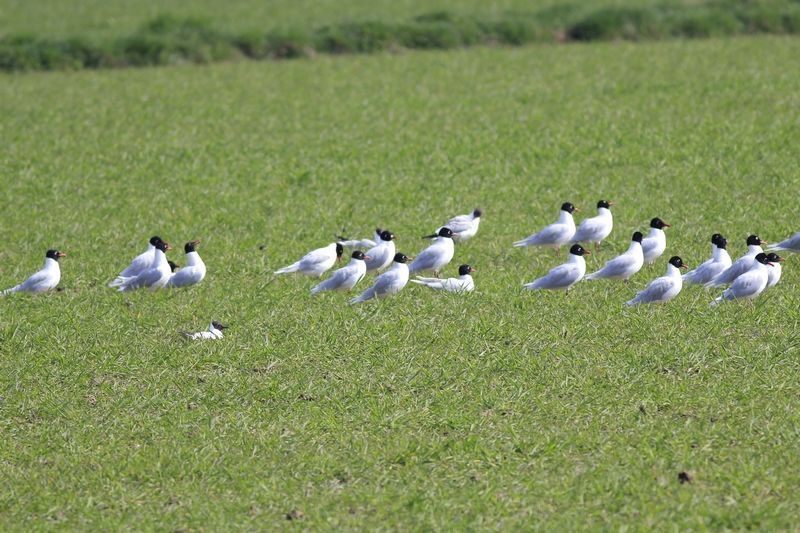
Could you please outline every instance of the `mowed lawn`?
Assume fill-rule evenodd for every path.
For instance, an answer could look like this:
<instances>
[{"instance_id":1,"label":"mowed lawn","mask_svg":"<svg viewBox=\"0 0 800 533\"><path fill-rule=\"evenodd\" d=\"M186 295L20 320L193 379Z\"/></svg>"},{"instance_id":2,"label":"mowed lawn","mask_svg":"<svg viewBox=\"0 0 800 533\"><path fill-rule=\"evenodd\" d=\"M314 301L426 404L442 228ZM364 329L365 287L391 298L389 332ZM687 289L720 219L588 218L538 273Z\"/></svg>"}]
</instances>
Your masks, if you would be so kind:
<instances>
[{"instance_id":1,"label":"mowed lawn","mask_svg":"<svg viewBox=\"0 0 800 533\"><path fill-rule=\"evenodd\" d=\"M781 284L751 305L707 306L717 293L690 287L668 306L628 309L621 304L663 270L670 254L696 265L708 256L710 234L722 231L738 257L750 231L774 241L798 231L800 73L791 66L800 52L800 41L780 37L742 40L553 46L387 55L74 73L44 73L0 76L0 235L0 286L10 286L39 267L48 246L64 250L62 292L36 297L17 295L0 300L0 530L67 528L168 530L277 529L290 525L301 528L438 529L463 528L794 528L798 514L800 393L800 257L789 257ZM271 276L271 271L330 241L338 230L367 237L376 224L396 232L400 249L414 255L426 244L420 238L446 219L480 205L486 211L479 235L458 248L448 276L464 261L478 268L474 295L441 295L413 285L392 299L349 308L344 293L309 297L313 279ZM546 250L512 249L511 243L556 218L560 203L570 200L591 215L599 198L616 201L614 233L590 268L626 248L631 234L657 215L669 223L667 256L628 283L582 283L569 294L524 292L520 287L562 260ZM210 272L203 284L186 290L119 294L105 286L154 233L178 246L197 237ZM232 326L222 342L186 343L177 332L204 328L213 317Z\"/></svg>"}]
</instances>

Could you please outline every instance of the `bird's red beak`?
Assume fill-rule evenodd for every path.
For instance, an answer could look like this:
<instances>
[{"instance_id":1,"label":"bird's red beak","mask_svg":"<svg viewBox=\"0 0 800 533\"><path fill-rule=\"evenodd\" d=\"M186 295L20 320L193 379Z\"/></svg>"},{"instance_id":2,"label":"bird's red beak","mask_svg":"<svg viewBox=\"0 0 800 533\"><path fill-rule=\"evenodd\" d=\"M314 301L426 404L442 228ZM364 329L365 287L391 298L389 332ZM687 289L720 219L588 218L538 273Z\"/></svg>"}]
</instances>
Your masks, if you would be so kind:
<instances>
[{"instance_id":1,"label":"bird's red beak","mask_svg":"<svg viewBox=\"0 0 800 533\"><path fill-rule=\"evenodd\" d=\"M364 258L366 260L370 260L373 258L370 256L365 255Z\"/></svg>"},{"instance_id":2,"label":"bird's red beak","mask_svg":"<svg viewBox=\"0 0 800 533\"><path fill-rule=\"evenodd\" d=\"M478 270L474 268L475 267L470 267L469 272L475 272Z\"/></svg>"},{"instance_id":3,"label":"bird's red beak","mask_svg":"<svg viewBox=\"0 0 800 533\"><path fill-rule=\"evenodd\" d=\"M608 206L612 206L616 205L616 203L612 201L611 201L606 202L610 205Z\"/></svg>"},{"instance_id":4,"label":"bird's red beak","mask_svg":"<svg viewBox=\"0 0 800 533\"><path fill-rule=\"evenodd\" d=\"M672 227L670 224L664 223L664 226L667 227Z\"/></svg>"},{"instance_id":5,"label":"bird's red beak","mask_svg":"<svg viewBox=\"0 0 800 533\"><path fill-rule=\"evenodd\" d=\"M573 210L576 212L580 212L582 210L577 207L573 206Z\"/></svg>"},{"instance_id":6,"label":"bird's red beak","mask_svg":"<svg viewBox=\"0 0 800 533\"><path fill-rule=\"evenodd\" d=\"M591 251L587 250L584 249L584 255L590 255L592 254Z\"/></svg>"},{"instance_id":7,"label":"bird's red beak","mask_svg":"<svg viewBox=\"0 0 800 533\"><path fill-rule=\"evenodd\" d=\"M687 269L689 268L688 265L684 264L682 264L680 268L683 269Z\"/></svg>"},{"instance_id":8,"label":"bird's red beak","mask_svg":"<svg viewBox=\"0 0 800 533\"><path fill-rule=\"evenodd\" d=\"M166 247L167 252L168 251L173 249L173 248L169 243L165 243Z\"/></svg>"},{"instance_id":9,"label":"bird's red beak","mask_svg":"<svg viewBox=\"0 0 800 533\"><path fill-rule=\"evenodd\" d=\"M67 255L66 253L62 252L58 252L57 251L56 256L60 258L62 257L66 257Z\"/></svg>"}]
</instances>

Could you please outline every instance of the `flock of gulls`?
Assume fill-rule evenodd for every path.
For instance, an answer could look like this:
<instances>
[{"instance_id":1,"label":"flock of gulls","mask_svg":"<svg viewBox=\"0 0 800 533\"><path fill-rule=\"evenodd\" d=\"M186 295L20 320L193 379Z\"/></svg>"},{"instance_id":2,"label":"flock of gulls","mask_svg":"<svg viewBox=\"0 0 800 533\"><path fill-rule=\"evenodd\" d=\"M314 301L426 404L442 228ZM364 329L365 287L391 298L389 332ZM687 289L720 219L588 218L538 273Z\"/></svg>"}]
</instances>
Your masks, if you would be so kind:
<instances>
[{"instance_id":1,"label":"flock of gulls","mask_svg":"<svg viewBox=\"0 0 800 533\"><path fill-rule=\"evenodd\" d=\"M350 300L350 305L398 294L410 281L434 290L462 293L474 290L473 267L468 264L459 265L457 277L442 279L439 275L455 256L455 244L469 240L478 233L482 211L476 208L472 213L451 218L433 233L424 237L432 242L414 258L396 250L394 233L377 227L373 239L353 239L337 236L337 241L308 253L296 262L274 272L277 276L294 272L321 279L349 249L350 262L310 289L312 296L327 291L351 291L370 272L377 274L369 288ZM562 246L570 246L567 261L553 268L545 275L522 286L529 290L568 290L582 280L613 279L627 281L646 265L651 265L664 254L667 245L665 229L671 226L657 217L651 220L648 236L636 230L625 252L607 261L602 268L587 275L585 257L591 253L581 244L591 244L597 252L613 230L612 202L601 200L597 203L597 216L585 218L577 227L572 214L579 210L570 202L562 203L557 221L512 244L516 247L536 246L554 249L557 255ZM718 232L711 237L711 257L692 271L681 273L687 266L679 256L672 256L667 263L666 274L653 280L625 304L629 306L670 301L680 293L684 283L713 288L727 287L710 305L717 305L727 300L751 300L780 281L782 257L776 251L800 252L800 233L769 247L766 253L762 247L766 242L754 234L746 238L747 252L733 262L727 250L728 240ZM200 240L185 243L185 265L181 267L166 258L166 252L173 248L158 236L153 236L144 252L137 256L109 285L122 293L142 289L179 288L199 284L206 276L206 267L197 251ZM55 289L61 280L59 260L67 255L57 250L47 250L43 268L18 285L0 292L3 297L16 292L41 293ZM183 334L190 339L220 339L226 326L213 320L207 331ZM433 277L423 277L421 273L432 273Z\"/></svg>"}]
</instances>

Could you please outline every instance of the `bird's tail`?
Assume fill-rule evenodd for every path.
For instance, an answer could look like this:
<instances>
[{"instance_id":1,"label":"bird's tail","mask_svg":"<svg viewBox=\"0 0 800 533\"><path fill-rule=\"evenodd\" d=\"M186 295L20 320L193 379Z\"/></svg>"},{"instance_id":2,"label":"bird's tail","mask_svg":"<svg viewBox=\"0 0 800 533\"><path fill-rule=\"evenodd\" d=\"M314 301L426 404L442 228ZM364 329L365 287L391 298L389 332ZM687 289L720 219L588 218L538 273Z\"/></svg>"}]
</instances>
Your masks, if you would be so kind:
<instances>
[{"instance_id":1,"label":"bird's tail","mask_svg":"<svg viewBox=\"0 0 800 533\"><path fill-rule=\"evenodd\" d=\"M300 266L300 262L298 262L293 263L293 264L275 271L274 274L278 275L282 274L295 272L299 270Z\"/></svg>"},{"instance_id":2,"label":"bird's tail","mask_svg":"<svg viewBox=\"0 0 800 533\"><path fill-rule=\"evenodd\" d=\"M4 290L0 292L0 296L5 296L12 293L17 292L19 289L20 285L17 285L17 286Z\"/></svg>"},{"instance_id":3,"label":"bird's tail","mask_svg":"<svg viewBox=\"0 0 800 533\"><path fill-rule=\"evenodd\" d=\"M583 279L583 280L587 280L589 281L593 280L598 279L598 275L599 271L598 271L585 276Z\"/></svg>"},{"instance_id":4,"label":"bird's tail","mask_svg":"<svg viewBox=\"0 0 800 533\"><path fill-rule=\"evenodd\" d=\"M527 238L514 242L513 245L515 247L524 247L529 245L529 239Z\"/></svg>"},{"instance_id":5,"label":"bird's tail","mask_svg":"<svg viewBox=\"0 0 800 533\"><path fill-rule=\"evenodd\" d=\"M722 296L720 296L718 297L710 303L710 306L714 307L720 304L724 301L724 297Z\"/></svg>"},{"instance_id":6,"label":"bird's tail","mask_svg":"<svg viewBox=\"0 0 800 533\"><path fill-rule=\"evenodd\" d=\"M524 284L523 283L523 288L524 288L528 290L536 290L540 289L536 281L528 283Z\"/></svg>"},{"instance_id":7,"label":"bird's tail","mask_svg":"<svg viewBox=\"0 0 800 533\"><path fill-rule=\"evenodd\" d=\"M351 305L358 303L365 302L373 297L374 292L371 287L365 291L360 295L350 300L349 303Z\"/></svg>"},{"instance_id":8,"label":"bird's tail","mask_svg":"<svg viewBox=\"0 0 800 533\"><path fill-rule=\"evenodd\" d=\"M322 283L315 285L310 291L311 295L315 295L323 291L322 285L324 284Z\"/></svg>"},{"instance_id":9,"label":"bird's tail","mask_svg":"<svg viewBox=\"0 0 800 533\"><path fill-rule=\"evenodd\" d=\"M625 305L631 307L638 305L640 303L637 298L634 298L630 300L626 302L625 301Z\"/></svg>"}]
</instances>

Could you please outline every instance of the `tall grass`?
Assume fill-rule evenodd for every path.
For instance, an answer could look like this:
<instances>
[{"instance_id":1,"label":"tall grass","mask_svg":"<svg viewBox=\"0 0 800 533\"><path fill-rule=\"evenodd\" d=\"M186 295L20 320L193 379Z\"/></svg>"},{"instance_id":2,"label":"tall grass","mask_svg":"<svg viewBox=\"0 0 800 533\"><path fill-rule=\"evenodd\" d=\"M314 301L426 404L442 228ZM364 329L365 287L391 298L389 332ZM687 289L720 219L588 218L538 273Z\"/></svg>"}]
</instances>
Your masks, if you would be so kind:
<instances>
[{"instance_id":1,"label":"tall grass","mask_svg":"<svg viewBox=\"0 0 800 533\"><path fill-rule=\"evenodd\" d=\"M11 71L122 67L187 63L206 63L243 57L254 59L292 59L320 53L333 54L372 53L389 50L412 49L447 49L485 44L516 46L536 42L618 40L640 41L657 39L717 37L748 34L800 34L800 2L789 0L709 0L692 4L672 3L634 7L599 7L592 9L568 5L527 13L511 12L491 17L467 16L444 12L426 14L402 23L387 23L379 21L353 21L306 30L302 29L233 35L216 30L207 20L185 19L167 15L151 20L133 35L105 42L88 41L81 39L54 40L33 36L10 36L0 39L0 70Z\"/></svg>"}]
</instances>

